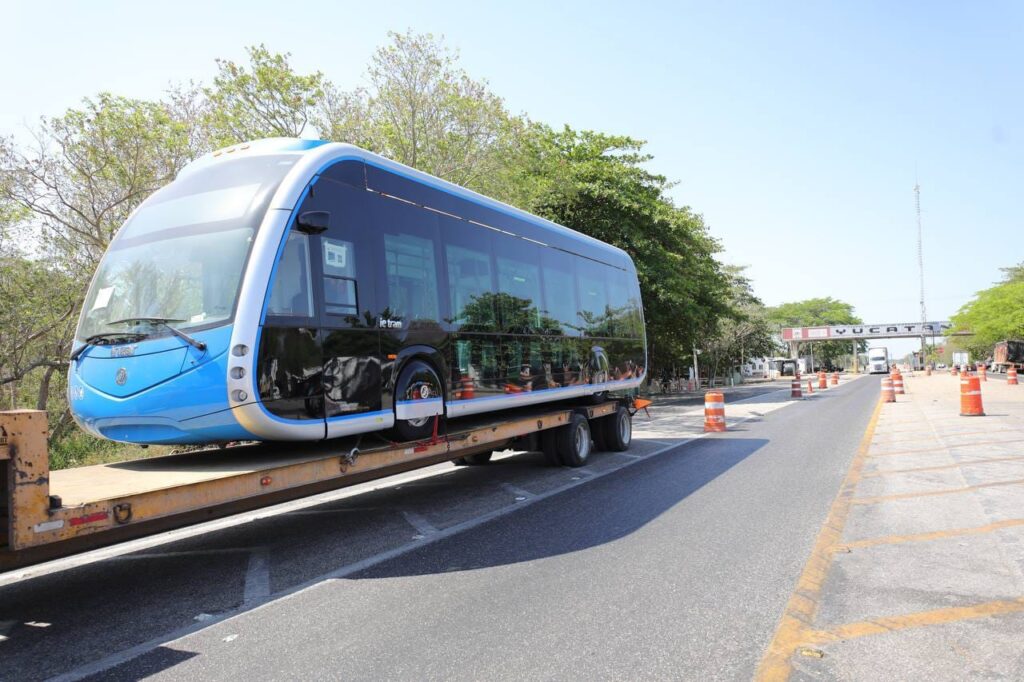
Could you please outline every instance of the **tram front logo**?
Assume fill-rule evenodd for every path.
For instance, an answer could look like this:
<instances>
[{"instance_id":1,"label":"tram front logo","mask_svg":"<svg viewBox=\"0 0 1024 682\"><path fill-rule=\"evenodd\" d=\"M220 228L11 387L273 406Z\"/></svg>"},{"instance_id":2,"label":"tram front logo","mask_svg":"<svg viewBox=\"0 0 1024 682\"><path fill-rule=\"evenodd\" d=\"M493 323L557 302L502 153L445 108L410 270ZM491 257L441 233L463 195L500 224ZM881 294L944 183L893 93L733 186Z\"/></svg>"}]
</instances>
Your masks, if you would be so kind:
<instances>
[{"instance_id":1,"label":"tram front logo","mask_svg":"<svg viewBox=\"0 0 1024 682\"><path fill-rule=\"evenodd\" d=\"M128 376L126 369L122 367L118 369L118 370L115 376L115 381L117 385L122 386L126 383Z\"/></svg>"}]
</instances>

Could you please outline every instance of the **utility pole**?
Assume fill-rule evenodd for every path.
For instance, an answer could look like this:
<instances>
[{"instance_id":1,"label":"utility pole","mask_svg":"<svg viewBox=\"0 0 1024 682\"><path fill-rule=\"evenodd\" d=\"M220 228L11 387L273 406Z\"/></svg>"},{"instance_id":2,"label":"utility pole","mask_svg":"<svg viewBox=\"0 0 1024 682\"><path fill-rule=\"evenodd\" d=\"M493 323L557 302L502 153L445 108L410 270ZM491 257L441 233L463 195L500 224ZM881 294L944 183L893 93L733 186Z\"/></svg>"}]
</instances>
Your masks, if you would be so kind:
<instances>
[{"instance_id":1,"label":"utility pole","mask_svg":"<svg viewBox=\"0 0 1024 682\"><path fill-rule=\"evenodd\" d=\"M927 343L924 325L927 325L927 315L925 301L925 295L923 261L923 235L921 214L920 191L920 185L915 181L915 202L917 225L917 250L919 269L920 299L920 310L922 327L921 332L921 351L922 365L924 364L926 347Z\"/></svg>"}]
</instances>

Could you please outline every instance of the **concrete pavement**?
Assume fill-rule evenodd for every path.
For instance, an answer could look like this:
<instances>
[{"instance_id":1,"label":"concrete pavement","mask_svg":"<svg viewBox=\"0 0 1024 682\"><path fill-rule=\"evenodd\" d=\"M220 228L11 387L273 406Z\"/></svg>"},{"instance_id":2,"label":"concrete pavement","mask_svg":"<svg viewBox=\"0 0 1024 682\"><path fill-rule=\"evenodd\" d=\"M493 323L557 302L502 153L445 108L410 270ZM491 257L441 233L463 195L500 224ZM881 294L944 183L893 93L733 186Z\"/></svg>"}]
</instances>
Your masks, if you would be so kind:
<instances>
[{"instance_id":1,"label":"concrete pavement","mask_svg":"<svg viewBox=\"0 0 1024 682\"><path fill-rule=\"evenodd\" d=\"M905 377L907 393L894 404L881 404L816 544L760 670L761 679L920 679L943 680L1024 678L1024 480L1024 389L994 380L981 384L986 417L959 417L959 378L940 372L929 377L921 373Z\"/></svg>"}]
</instances>

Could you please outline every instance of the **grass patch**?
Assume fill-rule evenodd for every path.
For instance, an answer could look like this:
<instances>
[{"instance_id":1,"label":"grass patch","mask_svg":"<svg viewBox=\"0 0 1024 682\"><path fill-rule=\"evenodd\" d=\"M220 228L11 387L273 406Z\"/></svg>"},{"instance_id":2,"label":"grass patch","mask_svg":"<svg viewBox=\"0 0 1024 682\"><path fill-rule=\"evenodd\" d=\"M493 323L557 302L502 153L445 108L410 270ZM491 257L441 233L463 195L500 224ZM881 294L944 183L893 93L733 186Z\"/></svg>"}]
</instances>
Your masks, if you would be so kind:
<instances>
[{"instance_id":1,"label":"grass patch","mask_svg":"<svg viewBox=\"0 0 1024 682\"><path fill-rule=\"evenodd\" d=\"M76 432L57 442L51 442L49 450L49 468L53 470L154 457L171 453L173 448L169 446L152 446L145 448L139 445L114 442L102 439L80 432Z\"/></svg>"}]
</instances>

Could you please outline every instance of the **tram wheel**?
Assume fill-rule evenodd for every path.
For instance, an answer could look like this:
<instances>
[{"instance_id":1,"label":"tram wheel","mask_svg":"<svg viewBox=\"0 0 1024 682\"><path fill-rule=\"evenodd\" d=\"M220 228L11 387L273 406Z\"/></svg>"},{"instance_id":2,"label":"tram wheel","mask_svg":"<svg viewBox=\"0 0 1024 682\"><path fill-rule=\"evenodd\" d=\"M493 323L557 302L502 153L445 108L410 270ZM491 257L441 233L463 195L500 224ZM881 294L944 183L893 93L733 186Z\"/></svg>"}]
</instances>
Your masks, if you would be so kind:
<instances>
[{"instance_id":1,"label":"tram wheel","mask_svg":"<svg viewBox=\"0 0 1024 682\"><path fill-rule=\"evenodd\" d=\"M404 402L413 405L422 400L443 399L442 383L433 368L426 362L419 360L412 360L403 367L395 384L395 405L396 415L392 432L398 441L424 440L433 434L435 415L428 415L403 419L398 418L398 402ZM441 414L443 415L443 401Z\"/></svg>"}]
</instances>

